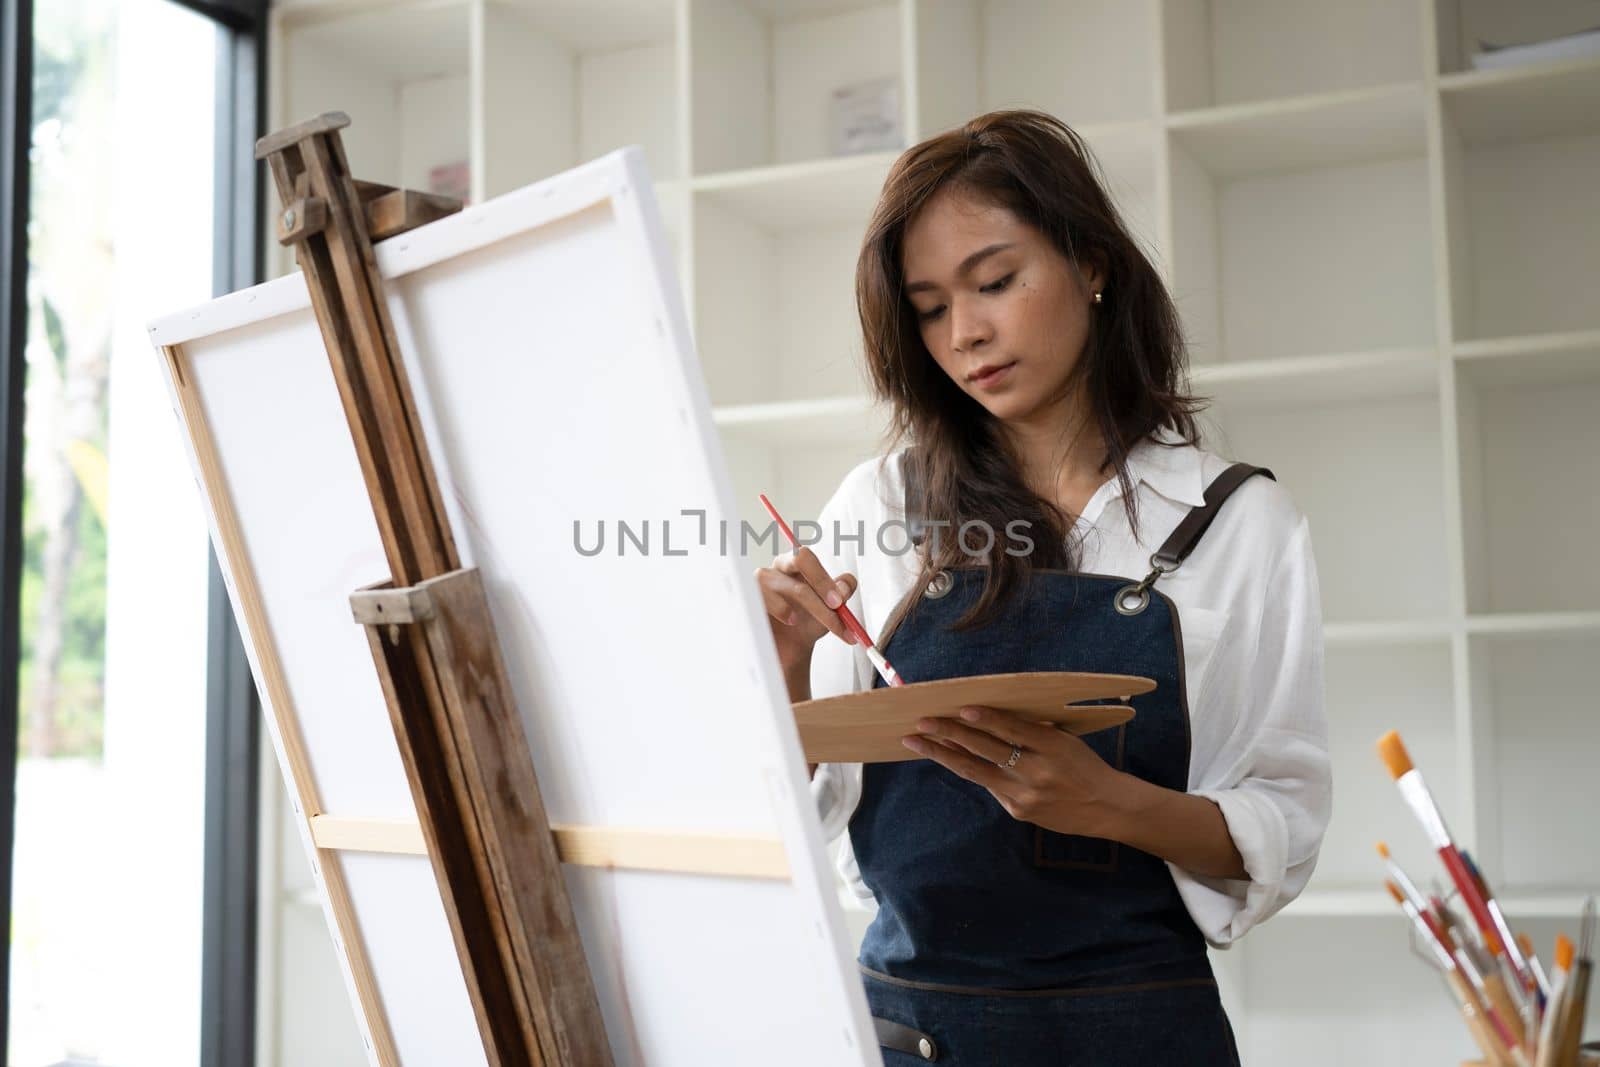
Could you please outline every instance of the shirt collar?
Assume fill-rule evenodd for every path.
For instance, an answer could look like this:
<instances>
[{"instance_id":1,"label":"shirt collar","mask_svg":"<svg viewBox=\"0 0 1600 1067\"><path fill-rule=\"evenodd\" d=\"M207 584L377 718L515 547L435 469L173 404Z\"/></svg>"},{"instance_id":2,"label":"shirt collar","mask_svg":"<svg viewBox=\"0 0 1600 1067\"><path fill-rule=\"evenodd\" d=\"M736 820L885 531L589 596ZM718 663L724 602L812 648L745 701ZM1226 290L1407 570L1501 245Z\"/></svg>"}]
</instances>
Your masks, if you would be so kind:
<instances>
[{"instance_id":1,"label":"shirt collar","mask_svg":"<svg viewBox=\"0 0 1600 1067\"><path fill-rule=\"evenodd\" d=\"M1129 452L1128 461L1130 480L1142 482L1170 500L1193 507L1204 505L1205 486L1202 469L1202 455L1199 449L1183 443L1175 434L1163 428L1142 440Z\"/></svg>"}]
</instances>

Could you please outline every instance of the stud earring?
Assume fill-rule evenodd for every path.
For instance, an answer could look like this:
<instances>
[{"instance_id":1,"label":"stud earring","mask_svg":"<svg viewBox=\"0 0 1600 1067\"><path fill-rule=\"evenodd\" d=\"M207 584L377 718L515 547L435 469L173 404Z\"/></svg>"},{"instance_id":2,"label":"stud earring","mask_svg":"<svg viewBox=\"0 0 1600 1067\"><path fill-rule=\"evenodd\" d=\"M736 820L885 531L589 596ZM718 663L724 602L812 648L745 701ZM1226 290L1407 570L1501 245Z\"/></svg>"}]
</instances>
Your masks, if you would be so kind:
<instances>
[{"instance_id":1,"label":"stud earring","mask_svg":"<svg viewBox=\"0 0 1600 1067\"><path fill-rule=\"evenodd\" d=\"M1102 291L1097 291L1092 294L1092 302L1097 305L1102 304L1103 302L1103 295Z\"/></svg>"}]
</instances>

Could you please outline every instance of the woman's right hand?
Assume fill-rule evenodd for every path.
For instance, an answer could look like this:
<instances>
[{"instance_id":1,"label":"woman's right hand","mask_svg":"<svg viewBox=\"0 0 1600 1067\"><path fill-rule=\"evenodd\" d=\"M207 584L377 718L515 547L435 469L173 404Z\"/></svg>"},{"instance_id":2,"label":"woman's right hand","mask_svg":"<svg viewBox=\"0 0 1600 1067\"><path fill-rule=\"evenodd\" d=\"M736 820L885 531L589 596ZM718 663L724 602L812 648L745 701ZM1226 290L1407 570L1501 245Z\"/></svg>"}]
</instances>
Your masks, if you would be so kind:
<instances>
[{"instance_id":1,"label":"woman's right hand","mask_svg":"<svg viewBox=\"0 0 1600 1067\"><path fill-rule=\"evenodd\" d=\"M857 643L834 609L854 595L857 584L855 577L847 573L831 581L815 554L806 546L776 557L772 566L756 568L755 573L786 680L790 685L792 698L795 682L803 680L809 697L808 673L814 644L829 632L851 644Z\"/></svg>"}]
</instances>

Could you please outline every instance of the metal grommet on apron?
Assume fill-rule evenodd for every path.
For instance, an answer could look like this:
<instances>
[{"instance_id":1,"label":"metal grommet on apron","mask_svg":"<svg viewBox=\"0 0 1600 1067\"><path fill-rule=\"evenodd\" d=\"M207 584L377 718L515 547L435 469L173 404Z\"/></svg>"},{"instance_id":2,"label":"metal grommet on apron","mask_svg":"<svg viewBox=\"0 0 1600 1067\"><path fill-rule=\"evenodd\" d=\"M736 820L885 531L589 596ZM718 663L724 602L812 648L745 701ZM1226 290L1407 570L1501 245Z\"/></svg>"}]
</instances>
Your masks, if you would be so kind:
<instances>
[{"instance_id":1,"label":"metal grommet on apron","mask_svg":"<svg viewBox=\"0 0 1600 1067\"><path fill-rule=\"evenodd\" d=\"M1124 586L1115 593L1114 606L1119 613L1125 616L1137 616L1150 605L1150 589L1159 578L1176 571L1182 563L1174 563L1170 566L1165 566L1161 561L1158 554L1153 554L1150 558L1152 570L1142 581Z\"/></svg>"},{"instance_id":2,"label":"metal grommet on apron","mask_svg":"<svg viewBox=\"0 0 1600 1067\"><path fill-rule=\"evenodd\" d=\"M1141 614L1148 606L1150 598L1148 588L1144 582L1127 586L1117 591L1114 603L1116 609L1121 615L1130 616Z\"/></svg>"},{"instance_id":3,"label":"metal grommet on apron","mask_svg":"<svg viewBox=\"0 0 1600 1067\"><path fill-rule=\"evenodd\" d=\"M939 599L947 595L954 586L954 579L948 570L940 570L930 580L924 590L923 595L928 599Z\"/></svg>"}]
</instances>

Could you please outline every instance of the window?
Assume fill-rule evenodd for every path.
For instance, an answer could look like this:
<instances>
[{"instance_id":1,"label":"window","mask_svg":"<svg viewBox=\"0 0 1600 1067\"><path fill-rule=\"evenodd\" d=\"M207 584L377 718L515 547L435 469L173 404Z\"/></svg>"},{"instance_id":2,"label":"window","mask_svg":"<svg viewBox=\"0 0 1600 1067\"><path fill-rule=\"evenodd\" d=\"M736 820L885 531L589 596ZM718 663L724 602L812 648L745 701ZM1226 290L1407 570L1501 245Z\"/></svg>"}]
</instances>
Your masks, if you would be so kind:
<instances>
[{"instance_id":1,"label":"window","mask_svg":"<svg viewBox=\"0 0 1600 1067\"><path fill-rule=\"evenodd\" d=\"M12 1067L88 1062L175 1065L200 1061L207 712L207 554L204 521L144 325L153 315L210 298L213 284L217 79L221 37L214 21L167 0L49 0L34 7L28 247L24 478L17 753L10 955L8 1061Z\"/></svg>"}]
</instances>

